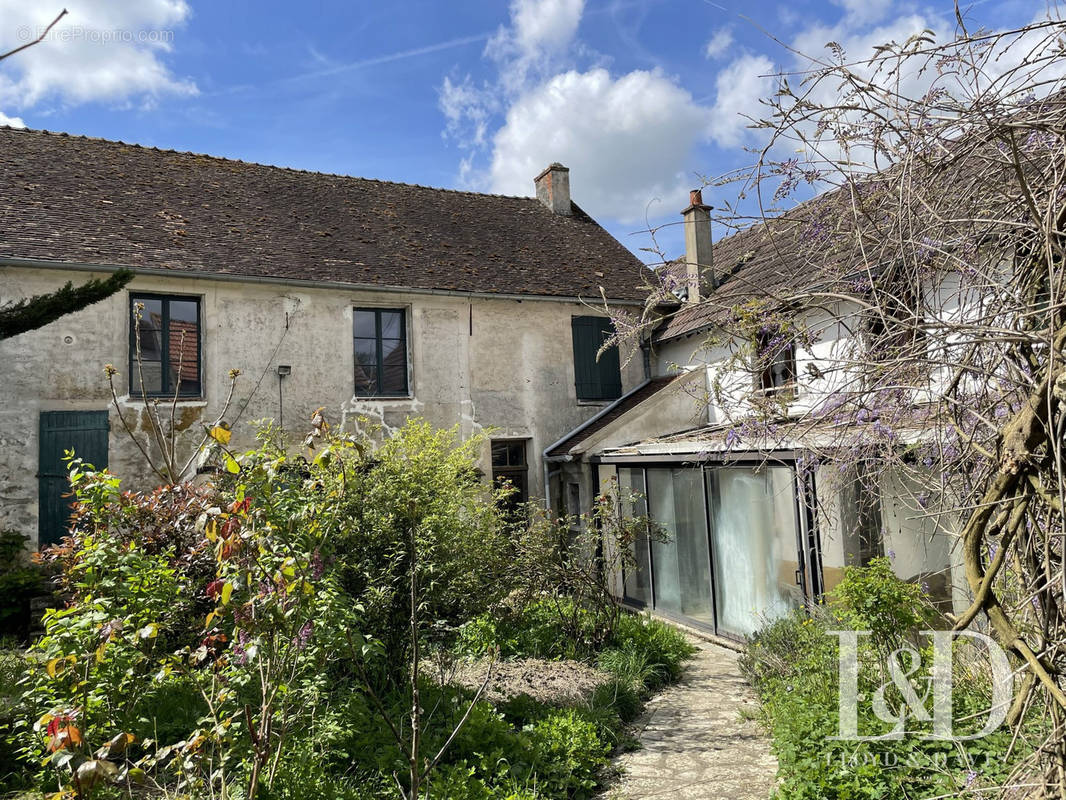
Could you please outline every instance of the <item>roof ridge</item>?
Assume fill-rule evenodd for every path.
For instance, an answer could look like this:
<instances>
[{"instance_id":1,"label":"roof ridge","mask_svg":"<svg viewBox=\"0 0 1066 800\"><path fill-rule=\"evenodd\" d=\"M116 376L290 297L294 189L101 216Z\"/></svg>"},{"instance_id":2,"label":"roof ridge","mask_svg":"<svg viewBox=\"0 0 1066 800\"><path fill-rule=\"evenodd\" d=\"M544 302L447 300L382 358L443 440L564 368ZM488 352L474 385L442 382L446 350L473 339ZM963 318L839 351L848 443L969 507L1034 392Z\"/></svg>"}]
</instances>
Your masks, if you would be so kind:
<instances>
[{"instance_id":1,"label":"roof ridge","mask_svg":"<svg viewBox=\"0 0 1066 800\"><path fill-rule=\"evenodd\" d=\"M222 162L304 174L353 180L478 197L493 197L505 199L540 202L533 196L511 195L441 187L369 177L271 164L172 148L164 148L125 141L52 130L21 127L5 124L0 126L0 131L8 131L20 134L35 134L54 137L67 138L110 145L118 145L162 153L211 159Z\"/></svg>"}]
</instances>

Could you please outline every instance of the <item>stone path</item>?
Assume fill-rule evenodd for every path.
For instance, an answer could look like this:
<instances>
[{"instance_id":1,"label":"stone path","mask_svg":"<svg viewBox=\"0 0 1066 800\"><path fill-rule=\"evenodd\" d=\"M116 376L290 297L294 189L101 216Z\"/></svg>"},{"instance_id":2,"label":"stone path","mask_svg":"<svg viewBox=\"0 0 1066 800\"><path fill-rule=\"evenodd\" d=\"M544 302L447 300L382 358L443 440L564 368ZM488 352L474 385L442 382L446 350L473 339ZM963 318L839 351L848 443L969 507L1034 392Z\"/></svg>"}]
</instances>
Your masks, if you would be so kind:
<instances>
[{"instance_id":1,"label":"stone path","mask_svg":"<svg viewBox=\"0 0 1066 800\"><path fill-rule=\"evenodd\" d=\"M618 765L623 771L621 778L608 794L608 798L672 800L766 800L773 787L778 763L769 748L769 742L756 721L742 717L742 708L754 713L758 704L737 666L737 653L707 642L695 642L699 649L679 683L651 700L637 726L642 748L621 757Z\"/></svg>"}]
</instances>

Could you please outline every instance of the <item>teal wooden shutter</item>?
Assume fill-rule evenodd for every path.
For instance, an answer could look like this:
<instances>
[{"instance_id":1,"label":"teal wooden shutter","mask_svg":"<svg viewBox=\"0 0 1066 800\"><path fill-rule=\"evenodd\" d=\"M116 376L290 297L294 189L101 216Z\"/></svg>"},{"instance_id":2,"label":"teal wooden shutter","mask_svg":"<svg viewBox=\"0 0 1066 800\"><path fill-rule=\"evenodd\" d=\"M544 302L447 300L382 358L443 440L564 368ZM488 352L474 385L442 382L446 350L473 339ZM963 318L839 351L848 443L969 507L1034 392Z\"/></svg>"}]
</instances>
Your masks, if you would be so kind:
<instances>
[{"instance_id":1,"label":"teal wooden shutter","mask_svg":"<svg viewBox=\"0 0 1066 800\"><path fill-rule=\"evenodd\" d=\"M598 392L598 376L594 369L594 330L590 324L591 318L587 317L572 317L572 335L574 359L576 395L579 400L594 398Z\"/></svg>"},{"instance_id":2,"label":"teal wooden shutter","mask_svg":"<svg viewBox=\"0 0 1066 800\"><path fill-rule=\"evenodd\" d=\"M70 490L67 467L63 461L64 451L72 449L77 457L99 469L108 467L108 411L75 411L41 412L39 428L39 514L38 543L42 547L59 541L66 532L71 510Z\"/></svg>"},{"instance_id":3,"label":"teal wooden shutter","mask_svg":"<svg viewBox=\"0 0 1066 800\"><path fill-rule=\"evenodd\" d=\"M597 360L596 355L603 343L613 332L613 327L609 319L601 317L581 316L572 318L572 329L576 391L578 400L601 400L616 399L621 396L620 361L617 347L610 348Z\"/></svg>"},{"instance_id":4,"label":"teal wooden shutter","mask_svg":"<svg viewBox=\"0 0 1066 800\"><path fill-rule=\"evenodd\" d=\"M601 399L616 399L621 397L622 391L619 352L617 346L613 346L601 354L597 364L599 372L599 382L601 394ZM608 338L614 334L614 327L610 320L605 318L600 318L598 334L596 345L598 350ZM592 356L595 360L595 351Z\"/></svg>"}]
</instances>

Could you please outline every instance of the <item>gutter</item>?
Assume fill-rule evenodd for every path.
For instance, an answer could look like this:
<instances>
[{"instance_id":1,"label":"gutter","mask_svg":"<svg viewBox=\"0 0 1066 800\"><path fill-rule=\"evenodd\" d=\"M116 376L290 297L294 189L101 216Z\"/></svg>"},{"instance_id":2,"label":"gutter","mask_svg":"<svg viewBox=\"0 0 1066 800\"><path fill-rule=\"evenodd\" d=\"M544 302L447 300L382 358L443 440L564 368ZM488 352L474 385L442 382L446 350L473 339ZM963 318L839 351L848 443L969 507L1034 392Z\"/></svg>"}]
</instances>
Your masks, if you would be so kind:
<instances>
[{"instance_id":1,"label":"gutter","mask_svg":"<svg viewBox=\"0 0 1066 800\"><path fill-rule=\"evenodd\" d=\"M133 267L118 265L0 257L0 266L92 272L112 272L122 269L128 269L136 275L151 277L183 278L234 283L246 283L355 291L451 296L468 298L473 297L488 299L531 300L568 303L603 302L602 296L588 297L486 292L409 287L375 284L350 283L339 281L321 281L265 276L254 276L186 270L173 270L161 268ZM643 300L621 300L606 298L612 305L643 306Z\"/></svg>"}]
</instances>

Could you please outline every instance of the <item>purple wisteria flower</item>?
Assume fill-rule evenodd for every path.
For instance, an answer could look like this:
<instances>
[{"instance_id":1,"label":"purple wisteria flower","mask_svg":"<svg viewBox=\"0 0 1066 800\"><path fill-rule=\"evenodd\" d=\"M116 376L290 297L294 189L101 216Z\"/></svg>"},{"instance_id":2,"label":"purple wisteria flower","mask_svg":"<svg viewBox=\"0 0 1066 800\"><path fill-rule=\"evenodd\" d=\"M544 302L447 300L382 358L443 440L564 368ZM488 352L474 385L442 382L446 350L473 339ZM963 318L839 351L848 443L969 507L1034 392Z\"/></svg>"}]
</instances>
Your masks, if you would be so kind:
<instances>
[{"instance_id":1,"label":"purple wisteria flower","mask_svg":"<svg viewBox=\"0 0 1066 800\"><path fill-rule=\"evenodd\" d=\"M741 437L739 432L735 429L730 429L726 432L725 439L726 450L731 450L741 442Z\"/></svg>"},{"instance_id":2,"label":"purple wisteria flower","mask_svg":"<svg viewBox=\"0 0 1066 800\"><path fill-rule=\"evenodd\" d=\"M305 649L310 640L313 629L313 622L309 620L301 627L293 641L293 645L299 650Z\"/></svg>"}]
</instances>

